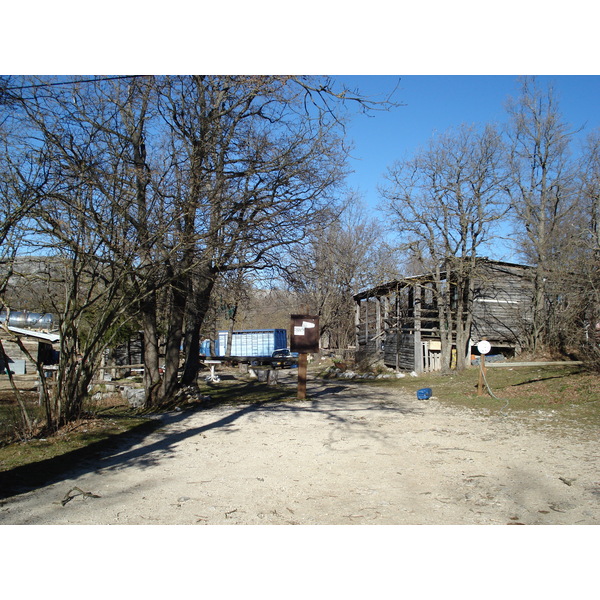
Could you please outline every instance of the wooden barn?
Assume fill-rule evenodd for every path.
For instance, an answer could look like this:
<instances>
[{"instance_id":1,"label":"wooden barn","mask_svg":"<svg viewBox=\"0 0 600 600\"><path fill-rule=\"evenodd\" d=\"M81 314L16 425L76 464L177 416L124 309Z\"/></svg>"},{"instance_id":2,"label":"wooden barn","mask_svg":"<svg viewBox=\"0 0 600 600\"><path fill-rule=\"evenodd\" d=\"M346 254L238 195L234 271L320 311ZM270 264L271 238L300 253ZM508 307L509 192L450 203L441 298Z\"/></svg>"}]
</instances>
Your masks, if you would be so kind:
<instances>
[{"instance_id":1,"label":"wooden barn","mask_svg":"<svg viewBox=\"0 0 600 600\"><path fill-rule=\"evenodd\" d=\"M58 334L32 330L10 326L7 326L8 332L4 327L0 327L0 334L4 355L0 354L0 375L4 375L9 368L12 373L19 375L31 373L36 373L36 365L14 340L15 337L19 337L27 351L36 362L45 365L53 365L58 363L58 351L54 348L60 339Z\"/></svg>"},{"instance_id":2,"label":"wooden barn","mask_svg":"<svg viewBox=\"0 0 600 600\"><path fill-rule=\"evenodd\" d=\"M393 281L362 292L355 295L356 350L357 360L367 359L371 361L381 360L388 366L399 370L421 372L441 370L441 348L440 325L433 273ZM482 259L478 259L473 283L473 300L470 307L473 316L470 342L473 346L483 339L487 339L496 353L512 354L519 349L520 343L531 319L532 293L533 287L531 266ZM447 275L442 273L442 282Z\"/></svg>"}]
</instances>

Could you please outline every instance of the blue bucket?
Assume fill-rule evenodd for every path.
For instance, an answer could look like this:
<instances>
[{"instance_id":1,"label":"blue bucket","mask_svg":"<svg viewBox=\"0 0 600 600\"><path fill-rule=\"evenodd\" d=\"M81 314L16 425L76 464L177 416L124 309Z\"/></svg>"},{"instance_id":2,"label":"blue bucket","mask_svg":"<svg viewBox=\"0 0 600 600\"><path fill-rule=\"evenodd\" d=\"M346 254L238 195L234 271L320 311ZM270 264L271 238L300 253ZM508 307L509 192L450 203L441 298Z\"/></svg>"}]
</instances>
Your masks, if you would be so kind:
<instances>
[{"instance_id":1,"label":"blue bucket","mask_svg":"<svg viewBox=\"0 0 600 600\"><path fill-rule=\"evenodd\" d=\"M432 393L432 389L430 388L423 388L417 391L417 397L419 400L423 400L428 399L431 397Z\"/></svg>"}]
</instances>

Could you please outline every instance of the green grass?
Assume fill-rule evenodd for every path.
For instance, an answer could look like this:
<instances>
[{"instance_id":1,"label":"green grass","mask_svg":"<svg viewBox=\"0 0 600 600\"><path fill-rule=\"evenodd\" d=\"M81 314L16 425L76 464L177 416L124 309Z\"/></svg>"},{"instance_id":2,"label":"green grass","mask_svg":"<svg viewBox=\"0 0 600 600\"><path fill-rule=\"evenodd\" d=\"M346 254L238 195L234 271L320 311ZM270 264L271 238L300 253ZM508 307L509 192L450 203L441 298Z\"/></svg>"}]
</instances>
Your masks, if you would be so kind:
<instances>
[{"instance_id":1,"label":"green grass","mask_svg":"<svg viewBox=\"0 0 600 600\"><path fill-rule=\"evenodd\" d=\"M548 366L540 367L487 368L486 373L487 384L495 397L491 396L484 382L482 396L478 395L479 368L471 368L459 373L455 372L448 375L437 373L424 374L417 377L408 376L402 379L365 381L369 384L395 387L415 394L418 389L430 387L435 399L445 404L497 412L506 407L515 412L523 413L550 410L572 416L575 408L581 423L600 425L600 376L586 371L578 367Z\"/></svg>"},{"instance_id":2,"label":"green grass","mask_svg":"<svg viewBox=\"0 0 600 600\"><path fill-rule=\"evenodd\" d=\"M4 442L11 439L15 429L19 429L19 425L21 422L21 412L12 391L5 391L0 394L0 445ZM43 408L39 406L37 393L25 392L20 392L23 399L30 419L33 420L43 421L44 417Z\"/></svg>"},{"instance_id":3,"label":"green grass","mask_svg":"<svg viewBox=\"0 0 600 600\"><path fill-rule=\"evenodd\" d=\"M146 424L150 420L133 414L124 407L106 413L80 420L63 429L56 434L47 438L35 439L13 443L0 448L0 472L18 467L50 460L88 447L98 447L103 443L115 439L116 437Z\"/></svg>"}]
</instances>

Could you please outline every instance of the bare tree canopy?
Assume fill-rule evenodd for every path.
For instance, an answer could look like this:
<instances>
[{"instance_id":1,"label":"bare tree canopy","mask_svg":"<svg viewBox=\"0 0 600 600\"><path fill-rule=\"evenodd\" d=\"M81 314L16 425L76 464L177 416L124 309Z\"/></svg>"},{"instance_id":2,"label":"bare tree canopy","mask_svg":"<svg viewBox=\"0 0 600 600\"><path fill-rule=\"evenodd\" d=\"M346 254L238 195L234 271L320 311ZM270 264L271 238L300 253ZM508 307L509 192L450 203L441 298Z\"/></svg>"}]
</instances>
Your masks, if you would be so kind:
<instances>
[{"instance_id":1,"label":"bare tree canopy","mask_svg":"<svg viewBox=\"0 0 600 600\"><path fill-rule=\"evenodd\" d=\"M389 168L386 185L382 186L383 209L397 230L406 253L424 271L433 270L442 338L442 367L447 370L450 366L452 344L458 346L457 358L460 368L464 368L470 331L473 291L470 287L479 249L493 237L495 227L506 213L506 201L503 194L502 143L498 132L490 126L479 129L464 125L458 129L434 138L427 148L417 153L414 158L396 164ZM456 330L456 340L451 334Z\"/></svg>"},{"instance_id":2,"label":"bare tree canopy","mask_svg":"<svg viewBox=\"0 0 600 600\"><path fill-rule=\"evenodd\" d=\"M388 247L383 226L379 221L369 215L354 193L348 198L345 209L338 220L325 228L314 227L304 241L290 249L291 264L283 276L289 287L311 314L318 314L320 318L321 338L326 347L343 349L354 343L355 334L352 296L361 289L389 280L397 275L397 264L393 250Z\"/></svg>"},{"instance_id":3,"label":"bare tree canopy","mask_svg":"<svg viewBox=\"0 0 600 600\"><path fill-rule=\"evenodd\" d=\"M16 236L18 222L22 227L22 244L41 255L56 257L52 277L64 290L55 310L60 317L61 343L60 374L53 405L55 424L76 417L105 346L135 324L144 331L146 405L167 401L177 391L181 346L185 347L184 383L195 381L198 369L199 335L217 278L228 272L270 268L286 259L284 248L303 239L309 227L330 221L337 213L338 195L347 172L344 122L349 110L370 110L379 106L323 77L247 76L111 76L102 77L13 77L2 80L0 88L5 117L2 123L2 239ZM159 337L164 336L164 374L160 369Z\"/></svg>"},{"instance_id":4,"label":"bare tree canopy","mask_svg":"<svg viewBox=\"0 0 600 600\"><path fill-rule=\"evenodd\" d=\"M461 128L433 137L428 146L416 152L412 158L395 164L389 168L385 184L381 187L382 207L393 225L406 256L408 274L432 273L436 283L436 301L442 341L442 365L448 367L450 347L456 346L458 367L470 334L470 318L473 295L471 284L476 256L491 245L498 234L510 231L517 253L530 267L533 292L527 314L523 315L519 345L533 353L547 351L570 355L598 357L598 315L598 197L599 145L597 132L591 132L582 151L578 152L574 145L576 131L564 121L553 87L541 89L534 77L521 78L520 94L507 102L507 125L498 130L490 126Z\"/></svg>"},{"instance_id":5,"label":"bare tree canopy","mask_svg":"<svg viewBox=\"0 0 600 600\"><path fill-rule=\"evenodd\" d=\"M523 78L520 98L509 100L507 107L510 120L507 133L509 141L508 164L509 183L508 188L521 253L529 263L535 266L535 292L533 300L533 321L529 345L534 352L543 344L548 314L546 303L546 284L550 272L562 263L571 241L573 232L571 219L578 200L576 193L574 163L570 158L570 150L573 132L562 119L554 89L540 90L534 78Z\"/></svg>"}]
</instances>

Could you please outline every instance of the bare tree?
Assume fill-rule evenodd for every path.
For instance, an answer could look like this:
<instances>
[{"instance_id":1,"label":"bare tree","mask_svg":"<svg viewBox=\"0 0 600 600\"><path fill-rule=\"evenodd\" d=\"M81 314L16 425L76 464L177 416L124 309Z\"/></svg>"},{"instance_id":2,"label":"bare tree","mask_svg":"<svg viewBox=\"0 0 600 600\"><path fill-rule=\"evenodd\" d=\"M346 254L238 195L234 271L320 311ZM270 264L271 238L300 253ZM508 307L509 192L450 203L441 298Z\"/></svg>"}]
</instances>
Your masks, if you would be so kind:
<instances>
[{"instance_id":1,"label":"bare tree","mask_svg":"<svg viewBox=\"0 0 600 600\"><path fill-rule=\"evenodd\" d=\"M510 100L507 106L510 121L508 130L509 146L509 191L517 230L520 234L520 252L535 267L533 309L533 316L529 344L530 349L535 352L544 343L548 333L547 284L551 274L562 261L563 254L571 239L570 220L575 203L574 173L570 159L569 147L574 133L562 119L556 96L551 86L544 91L540 89L534 78L523 78L520 98Z\"/></svg>"},{"instance_id":2,"label":"bare tree","mask_svg":"<svg viewBox=\"0 0 600 600\"><path fill-rule=\"evenodd\" d=\"M344 177L345 149L341 139L340 111L336 106L343 95L334 93L328 80L318 84L306 78L233 76L227 77L166 77L162 91L160 108L172 134L172 146L177 159L177 186L172 205L183 214L177 236L182 250L176 262L168 265L179 277L171 289L172 297L163 394L167 396L175 389L180 342L185 330L187 343L184 382L194 382L197 374L199 333L217 275L224 272L267 268L282 262L282 248L303 239L307 229L326 218L335 199L335 190ZM196 304L184 324L186 302ZM196 273L195 284L190 275Z\"/></svg>"},{"instance_id":3,"label":"bare tree","mask_svg":"<svg viewBox=\"0 0 600 600\"><path fill-rule=\"evenodd\" d=\"M600 130L597 129L588 135L584 152L583 164L580 170L581 178L581 193L584 207L588 216L587 221L588 228L587 245L592 251L596 261L600 260Z\"/></svg>"},{"instance_id":4,"label":"bare tree","mask_svg":"<svg viewBox=\"0 0 600 600\"><path fill-rule=\"evenodd\" d=\"M249 286L243 271L231 271L221 275L219 288L221 292L219 306L221 312L224 316L227 323L228 329L227 343L225 351L225 356L231 356L233 337L239 308L241 303L247 303L249 298Z\"/></svg>"},{"instance_id":5,"label":"bare tree","mask_svg":"<svg viewBox=\"0 0 600 600\"><path fill-rule=\"evenodd\" d=\"M563 313L558 328L560 341L564 341L567 351L576 349L579 358L585 361L595 370L600 370L600 169L600 130L594 130L587 136L578 168L578 200L575 214L577 219L572 232L572 251L568 256L568 262L562 265L562 278L566 284L561 291Z\"/></svg>"},{"instance_id":6,"label":"bare tree","mask_svg":"<svg viewBox=\"0 0 600 600\"><path fill-rule=\"evenodd\" d=\"M52 276L64 293L56 308L60 316L61 360L54 400L54 426L77 416L103 350L127 323L139 322L145 336L145 378L147 406L170 400L179 385L180 349L184 338L186 357L183 383L195 381L198 369L199 335L217 278L224 273L272 267L285 257L282 248L303 238L308 226L329 217L344 175L343 103L364 101L345 90L336 91L327 78L224 76L175 76L165 77L95 78L71 81L47 78L21 79L29 93L15 104L27 159L17 170L18 179L36 200L29 243L54 260ZM159 372L159 330L165 338L164 375ZM11 88L2 87L3 99Z\"/></svg>"},{"instance_id":7,"label":"bare tree","mask_svg":"<svg viewBox=\"0 0 600 600\"><path fill-rule=\"evenodd\" d=\"M325 347L345 349L354 342L355 335L352 296L362 288L384 282L396 276L396 263L391 249L387 247L383 228L377 220L369 217L357 198L352 194L346 204L346 208L337 221L325 228L313 228L305 239L290 250L291 263L283 275L290 289L297 297L299 303L308 307L311 314L319 314L320 334Z\"/></svg>"},{"instance_id":8,"label":"bare tree","mask_svg":"<svg viewBox=\"0 0 600 600\"><path fill-rule=\"evenodd\" d=\"M388 169L388 185L381 188L383 207L395 225L404 249L410 254L416 252L416 262L432 265L442 349L442 369L450 369L452 345L457 345L457 369L466 367L467 349L470 336L473 295L473 279L478 252L493 236L493 227L505 214L505 206L502 194L501 143L500 137L494 127L488 126L481 130L463 125L457 131L434 137L427 148L421 151L412 159L397 163Z\"/></svg>"},{"instance_id":9,"label":"bare tree","mask_svg":"<svg viewBox=\"0 0 600 600\"><path fill-rule=\"evenodd\" d=\"M138 125L143 122L143 94L140 90L121 92L129 98L123 99L115 88L101 82L50 88L44 80L33 85L30 95L21 104L22 143L28 144L29 169L35 166L43 171L43 177L32 178L24 166L19 175L36 193L39 201L30 217L35 226L29 241L48 257L53 256L51 277L63 290L63 297L55 307L60 323L60 360L57 385L54 390L51 427L56 427L79 416L89 385L98 366L103 350L118 333L120 325L132 318L145 298L156 269L144 253L163 234L154 228L152 240L148 239L144 211L143 156L138 156L144 141ZM139 110L136 125L130 115L133 109Z\"/></svg>"},{"instance_id":10,"label":"bare tree","mask_svg":"<svg viewBox=\"0 0 600 600\"><path fill-rule=\"evenodd\" d=\"M22 247L27 246L27 224L31 219L32 211L38 200L35 190L28 182L39 179L39 165L29 163L26 152L19 138L19 126L17 111L20 98L16 95L7 91L10 82L8 78L0 78L0 268L0 308L6 316L2 325L5 335L9 336L23 351L27 352L19 337L9 332L10 299L9 286L14 275L16 261ZM26 436L32 435L33 430L32 422L20 392L14 382L11 371L8 367L8 357L0 340L0 355L21 412L23 430Z\"/></svg>"},{"instance_id":11,"label":"bare tree","mask_svg":"<svg viewBox=\"0 0 600 600\"><path fill-rule=\"evenodd\" d=\"M277 328L288 329L290 322L290 315L302 312L304 304L300 300L296 294L285 288L279 273L270 271L246 273L243 294L239 297L235 312L235 329L268 329ZM230 313L233 305L227 294L221 295L221 283L214 289L211 313L206 318L203 327L203 331L207 337L216 338L216 331L225 329L231 325Z\"/></svg>"}]
</instances>

